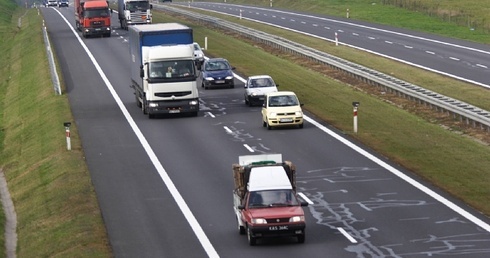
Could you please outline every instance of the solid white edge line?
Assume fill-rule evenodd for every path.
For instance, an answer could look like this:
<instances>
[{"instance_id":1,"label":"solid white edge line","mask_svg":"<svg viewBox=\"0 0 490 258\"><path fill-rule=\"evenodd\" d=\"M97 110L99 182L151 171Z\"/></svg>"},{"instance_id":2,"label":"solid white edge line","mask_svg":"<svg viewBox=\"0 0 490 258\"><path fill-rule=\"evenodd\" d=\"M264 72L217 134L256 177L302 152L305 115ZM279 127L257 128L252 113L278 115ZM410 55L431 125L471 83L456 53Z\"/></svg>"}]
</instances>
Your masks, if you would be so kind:
<instances>
[{"instance_id":1,"label":"solid white edge line","mask_svg":"<svg viewBox=\"0 0 490 258\"><path fill-rule=\"evenodd\" d=\"M220 257L209 240L197 220L170 178L142 133L127 110L108 79L96 60L90 51L79 36L77 32L60 12L56 10L65 21L70 28L89 57L102 78L108 89L121 110L126 119L144 148L147 154L157 170L160 176L175 200L195 234L204 249L209 257Z\"/></svg>"},{"instance_id":2,"label":"solid white edge line","mask_svg":"<svg viewBox=\"0 0 490 258\"><path fill-rule=\"evenodd\" d=\"M438 194L432 190L413 179L371 154L344 138L325 127L311 118L304 116L304 119L318 128L336 139L345 145L349 147L377 164L400 178L435 199L449 208L477 225L488 232L490 232L490 225L481 220L465 210Z\"/></svg>"},{"instance_id":3,"label":"solid white edge line","mask_svg":"<svg viewBox=\"0 0 490 258\"><path fill-rule=\"evenodd\" d=\"M355 239L342 228L341 227L337 227L337 231L338 229L350 242L355 244L356 242L357 244L357 240Z\"/></svg>"}]
</instances>

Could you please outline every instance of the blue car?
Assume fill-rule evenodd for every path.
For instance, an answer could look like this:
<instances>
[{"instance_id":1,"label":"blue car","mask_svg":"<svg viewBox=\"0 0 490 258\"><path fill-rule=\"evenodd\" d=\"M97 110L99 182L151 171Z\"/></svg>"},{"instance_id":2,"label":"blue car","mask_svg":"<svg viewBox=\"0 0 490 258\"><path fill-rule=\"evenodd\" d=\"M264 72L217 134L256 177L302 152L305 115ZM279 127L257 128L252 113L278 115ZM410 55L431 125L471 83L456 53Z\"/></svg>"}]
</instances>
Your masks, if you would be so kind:
<instances>
[{"instance_id":1,"label":"blue car","mask_svg":"<svg viewBox=\"0 0 490 258\"><path fill-rule=\"evenodd\" d=\"M234 76L233 71L236 67L232 67L226 59L220 58L210 58L212 59L205 60L201 71L202 87L206 89L213 87L218 87L222 88L225 87L230 88L234 88Z\"/></svg>"}]
</instances>

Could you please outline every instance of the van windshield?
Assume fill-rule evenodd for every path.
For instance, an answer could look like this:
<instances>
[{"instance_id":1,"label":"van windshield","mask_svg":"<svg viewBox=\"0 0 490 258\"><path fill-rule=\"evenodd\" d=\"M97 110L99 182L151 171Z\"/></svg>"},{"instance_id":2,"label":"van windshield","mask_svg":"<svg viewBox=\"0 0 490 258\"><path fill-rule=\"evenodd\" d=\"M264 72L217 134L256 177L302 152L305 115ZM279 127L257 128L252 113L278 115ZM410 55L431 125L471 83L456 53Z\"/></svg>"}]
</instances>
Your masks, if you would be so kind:
<instances>
[{"instance_id":1,"label":"van windshield","mask_svg":"<svg viewBox=\"0 0 490 258\"><path fill-rule=\"evenodd\" d=\"M299 203L293 191L286 189L284 190L274 190L258 191L250 192L249 198L249 202L248 207L251 208L275 207L290 206L298 206Z\"/></svg>"}]
</instances>

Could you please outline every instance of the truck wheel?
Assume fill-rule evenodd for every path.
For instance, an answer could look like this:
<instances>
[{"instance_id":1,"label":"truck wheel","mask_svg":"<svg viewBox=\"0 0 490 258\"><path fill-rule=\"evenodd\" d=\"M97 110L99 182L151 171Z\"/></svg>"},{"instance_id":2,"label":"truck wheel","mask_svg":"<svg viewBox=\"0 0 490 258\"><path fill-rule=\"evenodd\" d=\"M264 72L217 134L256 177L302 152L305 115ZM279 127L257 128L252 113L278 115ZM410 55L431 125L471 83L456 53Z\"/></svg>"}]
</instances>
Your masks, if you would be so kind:
<instances>
[{"instance_id":1,"label":"truck wheel","mask_svg":"<svg viewBox=\"0 0 490 258\"><path fill-rule=\"evenodd\" d=\"M148 114L147 109L147 105L145 100L144 99L142 105L141 103L141 108L144 115Z\"/></svg>"},{"instance_id":2,"label":"truck wheel","mask_svg":"<svg viewBox=\"0 0 490 258\"><path fill-rule=\"evenodd\" d=\"M138 97L138 93L135 93L135 98L136 104L138 108L142 108L142 105Z\"/></svg>"},{"instance_id":3,"label":"truck wheel","mask_svg":"<svg viewBox=\"0 0 490 258\"><path fill-rule=\"evenodd\" d=\"M304 243L305 241L305 236L303 233L302 235L298 235L297 237L298 241L298 243Z\"/></svg>"},{"instance_id":4,"label":"truck wheel","mask_svg":"<svg viewBox=\"0 0 490 258\"><path fill-rule=\"evenodd\" d=\"M252 233L250 229L248 227L247 230L247 235L248 241L250 246L255 246L256 244L256 237L252 236Z\"/></svg>"}]
</instances>

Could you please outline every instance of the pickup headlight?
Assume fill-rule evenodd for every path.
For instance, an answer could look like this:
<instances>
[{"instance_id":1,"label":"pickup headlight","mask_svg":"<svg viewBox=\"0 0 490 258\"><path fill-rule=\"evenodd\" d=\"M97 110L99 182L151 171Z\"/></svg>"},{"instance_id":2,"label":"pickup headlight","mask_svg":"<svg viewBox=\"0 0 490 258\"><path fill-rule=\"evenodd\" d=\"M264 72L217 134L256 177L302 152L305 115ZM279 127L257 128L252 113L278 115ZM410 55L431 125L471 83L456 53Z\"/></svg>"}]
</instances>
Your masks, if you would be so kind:
<instances>
[{"instance_id":1,"label":"pickup headlight","mask_svg":"<svg viewBox=\"0 0 490 258\"><path fill-rule=\"evenodd\" d=\"M261 218L256 218L251 220L253 224L267 224L267 221L265 219Z\"/></svg>"},{"instance_id":2,"label":"pickup headlight","mask_svg":"<svg viewBox=\"0 0 490 258\"><path fill-rule=\"evenodd\" d=\"M304 222L305 220L304 216L294 216L290 218L289 222Z\"/></svg>"}]
</instances>

